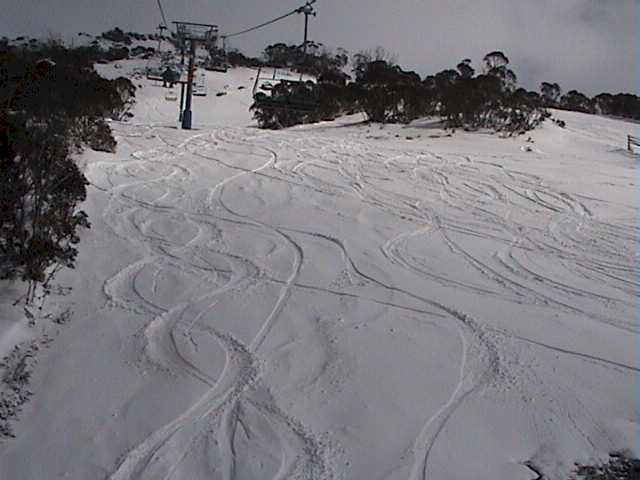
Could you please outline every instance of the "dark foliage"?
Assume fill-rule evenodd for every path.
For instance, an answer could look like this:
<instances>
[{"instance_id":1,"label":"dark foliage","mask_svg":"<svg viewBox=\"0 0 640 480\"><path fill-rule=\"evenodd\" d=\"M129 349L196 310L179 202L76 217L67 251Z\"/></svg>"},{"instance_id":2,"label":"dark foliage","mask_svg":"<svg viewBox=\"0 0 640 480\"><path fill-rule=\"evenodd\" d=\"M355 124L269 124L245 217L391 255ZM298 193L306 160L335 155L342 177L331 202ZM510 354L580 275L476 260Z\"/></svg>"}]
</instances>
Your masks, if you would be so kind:
<instances>
[{"instance_id":1,"label":"dark foliage","mask_svg":"<svg viewBox=\"0 0 640 480\"><path fill-rule=\"evenodd\" d=\"M576 111L586 113L593 113L593 107L591 99L582 93L575 90L571 90L561 97L560 102L560 107L567 110Z\"/></svg>"},{"instance_id":2,"label":"dark foliage","mask_svg":"<svg viewBox=\"0 0 640 480\"><path fill-rule=\"evenodd\" d=\"M268 46L264 52L264 63L275 68L286 68L312 74L318 78L318 83L308 82L281 82L276 84L268 95L263 92L256 94L256 100L251 108L261 128L279 129L299 124L335 119L339 115L355 111L357 96L352 85L347 85L348 75L341 70L348 62L348 56L343 49L338 49L335 54L320 49L320 45L309 41L306 57L302 48L281 43Z\"/></svg>"},{"instance_id":3,"label":"dark foliage","mask_svg":"<svg viewBox=\"0 0 640 480\"><path fill-rule=\"evenodd\" d=\"M397 123L407 123L419 117L426 108L428 97L425 93L419 75L413 72L405 72L399 67L382 60L374 60L358 67L356 71L356 78L355 82L358 88L357 100L359 105L371 121L384 123L388 122Z\"/></svg>"},{"instance_id":4,"label":"dark foliage","mask_svg":"<svg viewBox=\"0 0 640 480\"><path fill-rule=\"evenodd\" d=\"M317 103L318 89L312 82L280 82L273 87L270 97L263 93L257 95L256 101L252 107L256 119L261 128L277 129L284 128L303 123L309 123L317 120L314 110Z\"/></svg>"},{"instance_id":5,"label":"dark foliage","mask_svg":"<svg viewBox=\"0 0 640 480\"><path fill-rule=\"evenodd\" d=\"M607 463L600 465L578 465L574 473L571 477L571 480L640 480L640 460L621 454L615 453L610 455L610 459Z\"/></svg>"},{"instance_id":6,"label":"dark foliage","mask_svg":"<svg viewBox=\"0 0 640 480\"><path fill-rule=\"evenodd\" d=\"M266 65L303 71L317 76L319 82L314 88L318 98L317 112L293 112L285 108L276 109L271 106L265 112L258 101L252 108L262 128L277 128L334 118L342 114L360 111L365 113L370 121L378 122L407 123L420 117L440 116L449 128L462 128L467 130L488 129L507 134L518 134L533 129L548 117L547 107L622 117L640 119L640 97L630 94L600 94L592 99L574 89L564 94L558 83L542 82L539 93L519 88L517 76L510 68L509 58L501 51L490 52L483 59L480 73L476 72L469 59L462 60L454 69L447 69L421 79L416 73L405 71L395 63L394 56L380 48L355 54L352 59L354 81L349 83L350 77L342 72L350 57L340 48L336 55L321 50L319 45L309 44L306 58L300 47L278 43L266 48L263 56ZM564 122L557 121L557 125L564 126ZM283 86L286 95L292 95Z\"/></svg>"},{"instance_id":7,"label":"dark foliage","mask_svg":"<svg viewBox=\"0 0 640 480\"><path fill-rule=\"evenodd\" d=\"M310 82L281 82L275 85L270 95L263 93L258 93L255 101L251 108L260 128L278 129L285 128L295 125L335 119L341 115L355 113L357 109L357 100L360 95L355 84L346 85L327 81L316 83Z\"/></svg>"},{"instance_id":8,"label":"dark foliage","mask_svg":"<svg viewBox=\"0 0 640 480\"><path fill-rule=\"evenodd\" d=\"M285 107L286 102L282 101L282 108L275 108L269 102L258 102L252 107L262 128L280 128L302 123L334 118L339 115L359 111L364 112L370 121L385 123L408 123L421 117L439 115L449 127L472 130L486 128L510 134L521 133L536 127L547 116L540 94L517 87L517 77L509 67L509 59L501 52L492 52L484 57L482 73L477 75L468 58L459 63L456 69L448 69L422 79L417 73L404 70L394 62L394 56L379 48L373 51L360 52L353 57L354 82L348 83L342 69L348 57L322 63L324 70L318 74L318 83L315 87L318 99L317 109L312 112L293 112ZM291 68L302 63L308 66L310 61L302 62L298 48L277 44L266 48L265 57L268 62ZM276 100L275 91L270 100ZM285 90L286 95L293 94Z\"/></svg>"},{"instance_id":9,"label":"dark foliage","mask_svg":"<svg viewBox=\"0 0 640 480\"><path fill-rule=\"evenodd\" d=\"M559 104L562 92L560 86L556 83L542 82L541 87L540 85L541 98L543 106L548 108L557 107Z\"/></svg>"},{"instance_id":10,"label":"dark foliage","mask_svg":"<svg viewBox=\"0 0 640 480\"><path fill-rule=\"evenodd\" d=\"M107 40L118 43L123 43L129 45L132 43L131 36L119 28L117 27L113 29L103 33L102 37Z\"/></svg>"},{"instance_id":11,"label":"dark foliage","mask_svg":"<svg viewBox=\"0 0 640 480\"><path fill-rule=\"evenodd\" d=\"M483 74L476 75L469 59L464 60L457 65L457 70L445 70L425 79L424 83L432 99L431 112L424 112L430 114L437 113L444 119L449 127L472 130L486 128L510 134L523 132L536 127L547 115L542 106L540 96L535 92L529 92L522 88L517 88L517 77L513 71L508 68L509 60L502 52L496 51L484 56Z\"/></svg>"},{"instance_id":12,"label":"dark foliage","mask_svg":"<svg viewBox=\"0 0 640 480\"><path fill-rule=\"evenodd\" d=\"M49 44L16 48L5 45L0 51L0 278L10 279L19 278L29 282L30 288L26 300L31 300L36 283L46 284L60 267L72 267L77 254L78 228L89 226L86 214L77 208L86 195L86 180L71 156L84 145L103 151L115 151L115 142L105 118L120 118L132 105L136 87L127 79L107 80L100 77L92 67L93 56L85 48L69 50L59 45Z\"/></svg>"},{"instance_id":13,"label":"dark foliage","mask_svg":"<svg viewBox=\"0 0 640 480\"><path fill-rule=\"evenodd\" d=\"M135 32L129 32L127 33L128 37L129 37L135 40L142 41L146 41L147 39L147 35Z\"/></svg>"},{"instance_id":14,"label":"dark foliage","mask_svg":"<svg viewBox=\"0 0 640 480\"><path fill-rule=\"evenodd\" d=\"M591 98L584 94L576 90L571 90L563 95L560 86L556 83L543 82L540 87L541 99L543 106L548 107L593 114L607 115L624 118L640 120L640 97L636 95L628 93L621 93L615 94L605 93L601 93Z\"/></svg>"},{"instance_id":15,"label":"dark foliage","mask_svg":"<svg viewBox=\"0 0 640 480\"><path fill-rule=\"evenodd\" d=\"M421 81L419 76L412 72L406 72L388 60L372 60L364 55L365 62L359 61L354 64L356 82L360 87L359 103L370 120L380 122L396 122L407 123L420 117L439 115L450 128L464 128L470 130L485 128L508 133L519 133L533 128L546 117L537 93L517 88L517 78L514 72L508 68L509 60L502 52L492 52L484 57L482 73L478 75L468 59L461 61L455 69L444 70ZM363 56L357 55L356 59L361 60Z\"/></svg>"},{"instance_id":16,"label":"dark foliage","mask_svg":"<svg viewBox=\"0 0 640 480\"><path fill-rule=\"evenodd\" d=\"M227 62L234 67L257 67L263 64L260 59L246 56L237 50L229 50L226 55Z\"/></svg>"},{"instance_id":17,"label":"dark foliage","mask_svg":"<svg viewBox=\"0 0 640 480\"><path fill-rule=\"evenodd\" d=\"M347 52L343 49L339 49L334 53L321 47L323 45L313 42L307 42L306 56L302 46L288 45L281 43L274 44L266 47L263 54L264 64L281 68L289 68L295 71L302 71L306 73L318 76L330 72L338 72L348 64L349 60Z\"/></svg>"},{"instance_id":18,"label":"dark foliage","mask_svg":"<svg viewBox=\"0 0 640 480\"><path fill-rule=\"evenodd\" d=\"M77 204L84 200L86 180L74 162L69 158L70 152L64 130L58 124L51 122L33 122L22 116L5 119L0 126L5 131L0 159L2 183L0 194L0 254L3 258L1 278L19 278L35 283L45 283L48 278L48 268L54 265L72 267L77 251L74 245L78 243L77 227L88 226L87 216L76 208Z\"/></svg>"},{"instance_id":19,"label":"dark foliage","mask_svg":"<svg viewBox=\"0 0 640 480\"><path fill-rule=\"evenodd\" d=\"M132 57L136 57L149 58L155 53L156 49L152 47L150 47L136 46L130 50L130 56Z\"/></svg>"},{"instance_id":20,"label":"dark foliage","mask_svg":"<svg viewBox=\"0 0 640 480\"><path fill-rule=\"evenodd\" d=\"M621 93L614 95L606 93L601 93L592 99L591 105L595 113L633 119L640 120L640 97L632 94L625 93Z\"/></svg>"}]
</instances>

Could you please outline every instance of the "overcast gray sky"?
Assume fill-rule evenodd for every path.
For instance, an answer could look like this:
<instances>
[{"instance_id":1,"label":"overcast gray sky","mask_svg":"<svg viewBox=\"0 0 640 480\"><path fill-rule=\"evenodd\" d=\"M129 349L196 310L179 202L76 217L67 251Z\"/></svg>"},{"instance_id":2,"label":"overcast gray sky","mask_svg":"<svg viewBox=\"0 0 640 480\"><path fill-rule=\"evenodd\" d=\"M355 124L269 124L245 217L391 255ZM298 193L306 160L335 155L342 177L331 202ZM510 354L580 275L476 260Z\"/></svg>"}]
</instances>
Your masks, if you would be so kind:
<instances>
[{"instance_id":1,"label":"overcast gray sky","mask_svg":"<svg viewBox=\"0 0 640 480\"><path fill-rule=\"evenodd\" d=\"M310 21L310 38L331 47L341 46L352 52L380 45L397 54L400 65L424 74L455 66L462 58L471 58L477 66L483 55L492 50L503 50L510 59L522 84L535 89L541 81L558 81L565 90L576 88L592 95L604 91L627 91L640 93L639 39L640 0L318 0L315 6L318 16ZM117 26L127 30L146 32L152 31L161 19L155 0L0 0L0 34L12 37L20 35L40 36L74 33L80 31L95 33ZM299 6L303 2L296 0L162 0L169 21L176 20L195 21L219 24L221 32L231 33L264 21ZM278 42L302 43L303 16L296 15L266 29L233 39L229 45L256 55L267 44Z\"/></svg>"}]
</instances>

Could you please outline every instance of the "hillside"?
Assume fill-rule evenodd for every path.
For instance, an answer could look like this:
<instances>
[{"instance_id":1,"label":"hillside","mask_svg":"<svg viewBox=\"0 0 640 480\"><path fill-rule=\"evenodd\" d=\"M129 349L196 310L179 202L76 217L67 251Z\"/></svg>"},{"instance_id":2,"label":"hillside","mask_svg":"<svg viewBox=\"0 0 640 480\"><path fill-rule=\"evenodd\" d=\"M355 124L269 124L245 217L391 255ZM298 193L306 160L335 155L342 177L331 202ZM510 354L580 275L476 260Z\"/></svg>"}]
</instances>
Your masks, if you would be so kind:
<instances>
[{"instance_id":1,"label":"hillside","mask_svg":"<svg viewBox=\"0 0 640 480\"><path fill-rule=\"evenodd\" d=\"M83 234L76 270L61 273L60 283L74 289L54 302L74 312L49 347L39 353L30 388L35 393L15 424L16 437L0 445L1 478L140 479L461 479L528 480L541 472L550 480L566 480L575 463L606 461L610 452L638 448L636 400L637 360L637 159L624 152L626 134L637 132L637 124L577 113L552 111L568 128L547 122L528 135L507 139L485 133L445 132L427 121L406 127L363 124L360 116L273 132L257 129L249 111L254 70L236 68L226 73L206 72L208 96L194 98L194 131L177 129L177 103L165 100L166 90L141 77L133 119L112 125L119 146L116 155L87 151L80 161L91 184L85 207L93 226ZM27 320L17 318L1 328L0 347L19 339ZM144 60L97 66L104 76L118 76L142 67Z\"/></svg>"}]
</instances>

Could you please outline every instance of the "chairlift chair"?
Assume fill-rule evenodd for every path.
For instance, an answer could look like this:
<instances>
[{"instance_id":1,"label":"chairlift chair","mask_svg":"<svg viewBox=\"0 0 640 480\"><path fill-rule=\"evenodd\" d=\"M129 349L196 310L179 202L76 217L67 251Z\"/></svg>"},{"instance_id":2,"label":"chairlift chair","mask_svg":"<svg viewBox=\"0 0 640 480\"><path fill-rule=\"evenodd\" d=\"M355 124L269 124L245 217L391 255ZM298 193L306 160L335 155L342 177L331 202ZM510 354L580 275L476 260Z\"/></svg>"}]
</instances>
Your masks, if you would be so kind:
<instances>
[{"instance_id":1,"label":"chairlift chair","mask_svg":"<svg viewBox=\"0 0 640 480\"><path fill-rule=\"evenodd\" d=\"M146 64L145 71L147 78L151 80L163 80L162 76L167 67L168 67L175 71L178 71L179 65L171 54L164 53L159 56L156 55L148 60Z\"/></svg>"},{"instance_id":2,"label":"chairlift chair","mask_svg":"<svg viewBox=\"0 0 640 480\"><path fill-rule=\"evenodd\" d=\"M145 69L146 77L151 80L162 80L162 74L164 70L160 59L156 58L152 58L148 60Z\"/></svg>"},{"instance_id":3,"label":"chairlift chair","mask_svg":"<svg viewBox=\"0 0 640 480\"><path fill-rule=\"evenodd\" d=\"M173 102L178 100L178 96L175 90L170 89L170 90L167 91L165 95L165 100L167 101L171 101Z\"/></svg>"},{"instance_id":4,"label":"chairlift chair","mask_svg":"<svg viewBox=\"0 0 640 480\"><path fill-rule=\"evenodd\" d=\"M218 58L213 58L206 64L205 68L206 70L218 72L225 73L227 72L229 67L227 63L222 60Z\"/></svg>"}]
</instances>

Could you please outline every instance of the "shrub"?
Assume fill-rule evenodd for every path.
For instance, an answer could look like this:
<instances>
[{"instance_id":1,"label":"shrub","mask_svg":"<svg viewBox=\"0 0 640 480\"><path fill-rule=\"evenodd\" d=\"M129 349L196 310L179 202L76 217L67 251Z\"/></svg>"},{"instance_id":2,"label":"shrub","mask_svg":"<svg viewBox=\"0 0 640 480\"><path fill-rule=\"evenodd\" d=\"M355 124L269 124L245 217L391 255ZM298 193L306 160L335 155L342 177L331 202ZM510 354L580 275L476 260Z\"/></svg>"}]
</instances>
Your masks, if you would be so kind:
<instances>
[{"instance_id":1,"label":"shrub","mask_svg":"<svg viewBox=\"0 0 640 480\"><path fill-rule=\"evenodd\" d=\"M113 29L103 33L102 36L104 39L109 40L116 43L123 43L127 45L131 45L132 41L129 35L119 28L117 27Z\"/></svg>"},{"instance_id":2,"label":"shrub","mask_svg":"<svg viewBox=\"0 0 640 480\"><path fill-rule=\"evenodd\" d=\"M384 60L376 60L363 65L356 75L356 83L359 87L358 96L358 103L371 121L384 123L389 122L396 122L407 123L420 116L423 95L420 77L412 72L405 72L399 67Z\"/></svg>"},{"instance_id":3,"label":"shrub","mask_svg":"<svg viewBox=\"0 0 640 480\"><path fill-rule=\"evenodd\" d=\"M510 68L509 58L500 51L489 52L483 59L481 73L477 74L469 59L462 60L455 69L447 69L421 79L416 73L405 71L395 63L395 57L382 49L357 53L352 59L354 81L347 84L348 77L342 70L349 58L341 49L335 56L325 51L319 52L319 45L312 44L306 58L299 47L279 43L267 47L263 56L268 64L294 69L299 68L317 75L318 83L315 88L319 99L318 108L313 112L295 112L285 109L264 109L257 102L251 107L261 128L283 128L297 124L331 119L345 113L364 112L370 121L384 123L408 123L418 118L439 115L449 128L463 128L467 130L489 129L510 135L523 133L536 127L550 115L545 108L560 108L588 113L598 113L640 119L640 97L632 94L600 94L592 99L574 89L563 95L558 83L542 82L539 93L518 87L517 76ZM286 95L292 95L285 87L277 87ZM563 121L556 124L565 126Z\"/></svg>"},{"instance_id":4,"label":"shrub","mask_svg":"<svg viewBox=\"0 0 640 480\"><path fill-rule=\"evenodd\" d=\"M258 121L259 127L273 129L286 128L297 124L308 123L315 120L314 112L299 110L297 106L301 104L308 105L313 105L316 100L316 95L317 91L312 84L292 82L282 82L275 85L269 97L263 93L258 93L256 97L256 101L251 108L254 112L254 116Z\"/></svg>"},{"instance_id":5,"label":"shrub","mask_svg":"<svg viewBox=\"0 0 640 480\"><path fill-rule=\"evenodd\" d=\"M25 118L4 118L0 128L5 132L1 140L0 198L2 209L0 216L0 253L2 260L0 278L20 278L30 283L30 293L34 293L33 286L38 283L47 283L52 272L49 267L72 267L77 253L75 246L78 242L77 227L89 227L86 213L77 210L77 206L86 196L86 180L75 163L71 160L67 138L63 129L52 122L35 123Z\"/></svg>"},{"instance_id":6,"label":"shrub","mask_svg":"<svg viewBox=\"0 0 640 480\"><path fill-rule=\"evenodd\" d=\"M317 83L310 82L281 82L275 85L270 95L261 92L256 95L256 100L251 107L260 128L276 129L285 128L299 124L318 122L322 120L332 120L343 114L352 113L356 110L356 104L358 96L353 84L347 85L331 81L324 81ZM302 111L299 106L308 107ZM336 78L331 75L325 78Z\"/></svg>"},{"instance_id":7,"label":"shrub","mask_svg":"<svg viewBox=\"0 0 640 480\"><path fill-rule=\"evenodd\" d=\"M576 111L584 113L593 113L594 111L593 105L591 99L582 93L576 90L571 90L566 94L561 97L560 102L560 107L564 109L569 110Z\"/></svg>"},{"instance_id":8,"label":"shrub","mask_svg":"<svg viewBox=\"0 0 640 480\"><path fill-rule=\"evenodd\" d=\"M577 464L577 467L569 479L573 480L637 480L640 476L640 460L629 456L618 453L611 454L608 462L601 465L585 465Z\"/></svg>"},{"instance_id":9,"label":"shrub","mask_svg":"<svg viewBox=\"0 0 640 480\"><path fill-rule=\"evenodd\" d=\"M92 49L68 50L58 44L45 44L18 50L6 45L0 52L0 279L18 278L28 282L27 302L33 300L36 284L47 284L61 267L72 268L77 254L78 228L89 226L87 215L77 208L85 198L87 181L73 159L72 155L86 145L99 150L115 151L115 142L105 118L120 118L132 105L136 89L129 80L122 78L111 81L101 78L92 67Z\"/></svg>"}]
</instances>

